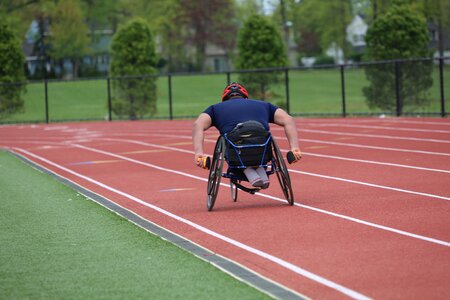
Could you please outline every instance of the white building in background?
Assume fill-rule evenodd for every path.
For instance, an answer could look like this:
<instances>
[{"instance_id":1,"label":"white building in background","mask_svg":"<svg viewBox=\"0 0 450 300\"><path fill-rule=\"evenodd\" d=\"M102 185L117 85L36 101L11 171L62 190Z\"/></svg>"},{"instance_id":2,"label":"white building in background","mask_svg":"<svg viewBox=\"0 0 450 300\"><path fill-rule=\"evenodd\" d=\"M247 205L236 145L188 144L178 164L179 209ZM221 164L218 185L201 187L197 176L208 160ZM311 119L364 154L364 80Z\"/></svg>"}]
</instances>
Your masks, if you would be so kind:
<instances>
[{"instance_id":1,"label":"white building in background","mask_svg":"<svg viewBox=\"0 0 450 300\"><path fill-rule=\"evenodd\" d=\"M352 47L352 52L359 53L363 53L366 46L365 37L368 29L368 25L360 15L355 15L350 24L346 27L346 39ZM326 55L333 58L336 64L344 63L343 54L342 50L336 43L332 43L326 51ZM312 65L314 62L309 61L307 65Z\"/></svg>"},{"instance_id":2,"label":"white building in background","mask_svg":"<svg viewBox=\"0 0 450 300\"><path fill-rule=\"evenodd\" d=\"M353 19L351 23L347 26L346 31L347 36L346 37L347 41L353 46L355 52L363 51L366 45L365 38L368 29L368 25L366 23L360 15L356 15Z\"/></svg>"}]
</instances>

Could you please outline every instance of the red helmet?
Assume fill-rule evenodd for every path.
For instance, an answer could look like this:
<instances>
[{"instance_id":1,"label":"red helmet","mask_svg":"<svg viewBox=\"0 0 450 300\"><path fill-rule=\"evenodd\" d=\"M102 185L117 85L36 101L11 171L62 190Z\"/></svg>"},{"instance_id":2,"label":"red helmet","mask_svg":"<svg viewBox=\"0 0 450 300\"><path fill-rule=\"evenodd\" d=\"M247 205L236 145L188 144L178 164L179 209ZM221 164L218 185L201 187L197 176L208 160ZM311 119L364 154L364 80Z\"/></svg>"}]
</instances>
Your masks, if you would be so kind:
<instances>
[{"instance_id":1,"label":"red helmet","mask_svg":"<svg viewBox=\"0 0 450 300\"><path fill-rule=\"evenodd\" d=\"M236 82L232 82L224 89L222 97L222 101L225 101L235 96L241 96L244 98L248 98L248 93L246 89L243 86Z\"/></svg>"}]
</instances>

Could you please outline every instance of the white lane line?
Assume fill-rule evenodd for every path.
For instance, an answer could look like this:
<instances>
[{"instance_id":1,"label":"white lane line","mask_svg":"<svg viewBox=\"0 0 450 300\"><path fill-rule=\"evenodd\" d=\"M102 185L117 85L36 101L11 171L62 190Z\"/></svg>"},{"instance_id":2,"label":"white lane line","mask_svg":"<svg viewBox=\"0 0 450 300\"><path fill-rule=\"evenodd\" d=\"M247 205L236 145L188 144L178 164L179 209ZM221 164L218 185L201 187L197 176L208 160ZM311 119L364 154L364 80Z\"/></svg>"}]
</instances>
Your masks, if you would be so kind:
<instances>
[{"instance_id":1,"label":"white lane line","mask_svg":"<svg viewBox=\"0 0 450 300\"><path fill-rule=\"evenodd\" d=\"M416 141L427 142L450 143L450 140L432 139L421 138L409 137L404 137L384 135L374 135L368 134L352 133L336 132L320 130L298 129L299 133L300 131L320 133L334 135L342 135L363 137L378 138L393 139L397 140L399 139ZM152 130L152 134L155 134L155 132L168 132L177 133L175 132L184 133L189 133L192 131L188 130ZM111 135L120 136L124 135L129 137L134 135L137 136L147 136L151 134L141 133L132 134L122 133L111 133ZM271 129L272 132L279 131L284 131L284 129L279 127L272 126ZM299 139L302 140L304 139Z\"/></svg>"},{"instance_id":2,"label":"white lane line","mask_svg":"<svg viewBox=\"0 0 450 300\"><path fill-rule=\"evenodd\" d=\"M450 133L450 131L449 130L427 129L415 128L393 127L382 126L364 125L356 125L341 123L326 123L322 124L315 124L311 126L324 127L330 127L334 126L341 127L360 128L373 129L380 129L385 130L402 131L422 132L433 133Z\"/></svg>"},{"instance_id":3,"label":"white lane line","mask_svg":"<svg viewBox=\"0 0 450 300\"><path fill-rule=\"evenodd\" d=\"M392 151L412 153L431 155L446 156L450 156L450 153L435 152L409 149L394 148L377 146L371 146L358 144L348 143L344 143L327 141L312 139L299 138L299 142L307 142L323 144L328 144L348 147L363 148L380 150L387 151ZM165 137L169 137L186 138L179 135L160 134L156 133L152 133L148 134L139 134L135 135L131 134L118 134L118 136L125 135L129 137L132 136L152 136ZM273 135L278 139L286 139L285 137L277 136ZM192 136L187 138L192 139Z\"/></svg>"},{"instance_id":4,"label":"white lane line","mask_svg":"<svg viewBox=\"0 0 450 300\"><path fill-rule=\"evenodd\" d=\"M450 197L441 196L437 195L419 192L392 187L379 185L353 180L346 179L337 177L318 174L290 169L289 168L289 172L292 172L311 176L340 181L367 186L383 189L406 193L416 195L450 201Z\"/></svg>"},{"instance_id":5,"label":"white lane line","mask_svg":"<svg viewBox=\"0 0 450 300\"><path fill-rule=\"evenodd\" d=\"M449 119L442 119L442 122L424 121L417 121L398 119L391 118L377 119L365 119L353 118L351 119L348 118L344 119L331 119L329 120L325 119L321 119L314 121L314 119L307 119L309 120L301 119L297 119L298 124L305 124L307 125L312 124L316 125L325 122L341 122L346 124L349 123L392 123L416 124L423 125L435 125L450 126L450 122L446 121Z\"/></svg>"},{"instance_id":6,"label":"white lane line","mask_svg":"<svg viewBox=\"0 0 450 300\"><path fill-rule=\"evenodd\" d=\"M306 155L333 159L350 161L364 163L379 165L396 167L413 169L427 171L446 173L450 173L450 170L436 169L432 168L428 168L415 166L399 164L384 162L373 161L358 159L349 158L337 156L326 155L307 152L302 151L302 153ZM287 150L282 150L283 152L287 152Z\"/></svg>"},{"instance_id":7,"label":"white lane line","mask_svg":"<svg viewBox=\"0 0 450 300\"><path fill-rule=\"evenodd\" d=\"M40 160L59 169L90 182L115 193L154 210L178 221L194 228L204 233L212 236L263 258L271 261L279 265L300 275L326 286L354 299L370 299L370 298L360 293L320 276L305 269L262 251L230 238L179 216L152 204L146 202L136 197L81 174L59 165L47 159L20 148L14 148L18 151ZM150 164L145 164L167 172L170 169L167 169ZM78 145L81 148L89 150L97 150ZM171 170L169 171L171 172L179 174L183 172ZM135 161L131 159L125 159L128 160Z\"/></svg>"},{"instance_id":8,"label":"white lane line","mask_svg":"<svg viewBox=\"0 0 450 300\"><path fill-rule=\"evenodd\" d=\"M367 225L376 228L381 229L417 239L426 241L445 246L450 247L450 242L440 240L419 235L405 231L400 230L369 222L331 212L308 206L295 203L295 205L301 207L326 214L337 217L352 221L357 223ZM72 144L73 146L87 150L122 159L138 164L158 169L164 171L169 172L188 177L207 182L207 179L193 175L187 173L158 166L151 164L105 151L93 148L75 144ZM262 193L258 193L254 195L263 197L282 202L285 202L285 200L277 197L272 196ZM221 182L221 186L230 187L226 184ZM174 151L177 151L177 148L174 148Z\"/></svg>"},{"instance_id":9,"label":"white lane line","mask_svg":"<svg viewBox=\"0 0 450 300\"><path fill-rule=\"evenodd\" d=\"M389 190L422 196L450 201L450 197L448 197L431 194L419 192L403 189L393 187L385 186L347 179L331 176L313 173L295 170L296 169L287 169L291 172L328 179L340 181L372 187L377 188ZM162 148L168 150L176 151L185 153L194 154L194 151L182 149L174 147L162 146L155 144L137 141L125 140L121 140L125 142L129 142L145 146L149 146L158 148ZM85 146L77 145L73 144L74 146L81 147L87 149ZM103 152L107 155L111 155L111 152ZM113 139L105 139L108 140L115 140ZM121 139L115 139L119 141ZM102 151L101 149L97 151Z\"/></svg>"},{"instance_id":10,"label":"white lane line","mask_svg":"<svg viewBox=\"0 0 450 300\"><path fill-rule=\"evenodd\" d=\"M352 133L338 132L320 130L302 129L301 129L297 130L303 132L317 133L333 135L350 136L364 137L377 138L389 139L402 140L421 141L425 142L444 143L450 143L450 140L433 139L417 138L412 137L392 136L386 135L364 134Z\"/></svg>"},{"instance_id":11,"label":"white lane line","mask_svg":"<svg viewBox=\"0 0 450 300\"><path fill-rule=\"evenodd\" d=\"M385 162L357 159L345 157L328 155L302 151L306 155L334 159L364 163L396 167L412 169L427 171L445 173L449 173L450 175L450 170L439 169L422 167L409 165L398 164ZM119 141L132 143L157 147L164 148L164 146L133 140L124 139L116 138L106 138L98 137L97 140ZM52 142L36 141L30 142L14 141L17 143L43 144L47 144L60 145L67 142ZM77 137L76 142L88 142L90 139L83 138L79 139ZM179 138L188 139L192 138L188 136L176 136ZM192 151L185 150L179 149L180 152L192 153ZM206 142L215 142L215 140L205 139ZM283 137L275 137L278 139L286 139ZM280 149L284 152L287 152L287 150ZM3 141L6 142L11 143L11 141ZM174 135L169 137L175 137ZM169 150L171 148L166 148Z\"/></svg>"},{"instance_id":12,"label":"white lane line","mask_svg":"<svg viewBox=\"0 0 450 300\"><path fill-rule=\"evenodd\" d=\"M410 153L414 153L430 155L445 156L450 156L450 153L435 152L418 150L406 149L395 148L376 146L371 146L358 144L348 143L344 143L327 141L311 139L300 138L299 141L323 144L327 144L340 146L353 147L360 148L373 149L387 151L405 152Z\"/></svg>"},{"instance_id":13,"label":"white lane line","mask_svg":"<svg viewBox=\"0 0 450 300\"><path fill-rule=\"evenodd\" d=\"M429 168L407 165L399 164L383 162L366 160L349 158L344 157L313 153L309 152L302 152L307 155L334 159L351 161L363 163L366 163L379 165L383 165L395 167L407 168L428 171L446 173L450 173L450 170L437 169L433 168ZM132 140L127 139L109 138L99 138L103 140L116 141L120 141L132 143L141 144L139 145L160 146L159 145ZM170 136L185 139L192 139L188 136ZM208 142L214 143L217 141L209 139L206 139L203 141ZM286 140L286 137L275 137L277 140L282 139ZM186 150L182 152L192 153L192 151ZM287 150L282 150L280 151L287 152Z\"/></svg>"}]
</instances>

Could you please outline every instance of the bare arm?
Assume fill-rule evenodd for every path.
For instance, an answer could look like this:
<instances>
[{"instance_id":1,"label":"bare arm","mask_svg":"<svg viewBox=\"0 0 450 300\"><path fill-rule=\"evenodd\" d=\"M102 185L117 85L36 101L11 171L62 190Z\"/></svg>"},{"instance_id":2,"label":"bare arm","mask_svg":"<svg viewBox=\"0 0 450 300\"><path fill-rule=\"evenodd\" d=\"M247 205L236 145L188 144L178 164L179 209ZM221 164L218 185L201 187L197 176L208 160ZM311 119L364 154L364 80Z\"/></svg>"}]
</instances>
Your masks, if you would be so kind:
<instances>
[{"instance_id":1,"label":"bare arm","mask_svg":"<svg viewBox=\"0 0 450 300\"><path fill-rule=\"evenodd\" d=\"M299 147L297 130L296 126L295 121L289 114L282 109L278 108L275 112L274 119L274 123L283 127L287 138L289 143L290 149L298 161L302 155Z\"/></svg>"},{"instance_id":2,"label":"bare arm","mask_svg":"<svg viewBox=\"0 0 450 300\"><path fill-rule=\"evenodd\" d=\"M207 114L205 113L201 113L195 122L194 121L192 132L192 139L194 147L194 158L195 162L197 165L202 167L201 162L201 158L205 157L204 156L203 151L204 135L204 131L211 127L212 123L211 117Z\"/></svg>"}]
</instances>

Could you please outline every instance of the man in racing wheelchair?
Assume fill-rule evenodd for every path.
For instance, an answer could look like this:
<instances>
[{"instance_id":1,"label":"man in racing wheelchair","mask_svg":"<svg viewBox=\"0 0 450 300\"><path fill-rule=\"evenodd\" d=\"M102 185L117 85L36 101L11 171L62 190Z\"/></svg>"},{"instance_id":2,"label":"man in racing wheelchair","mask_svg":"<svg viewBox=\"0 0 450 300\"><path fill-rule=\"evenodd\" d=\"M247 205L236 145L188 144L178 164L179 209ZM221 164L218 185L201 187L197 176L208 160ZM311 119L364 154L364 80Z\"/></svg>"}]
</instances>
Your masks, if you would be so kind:
<instances>
[{"instance_id":1,"label":"man in racing wheelchair","mask_svg":"<svg viewBox=\"0 0 450 300\"><path fill-rule=\"evenodd\" d=\"M284 131L289 143L292 160L291 163L299 161L302 156L299 146L296 125L294 119L286 112L282 109L270 103L258 100L254 100L248 99L248 92L243 86L235 82L233 82L224 89L222 97L222 102L209 106L204 112L199 115L193 126L192 136L195 155L194 159L197 166L206 168L207 156L203 153L204 131L213 126L217 128L221 135L227 135L231 138L236 131L238 136L244 136L243 130L249 132L261 133L260 135L256 134L256 138L264 138L264 132L269 133L269 123L273 123L283 127ZM243 171L249 182L252 186L263 189L269 187L269 180L265 170L261 163L250 164L246 163L247 167ZM262 140L254 141L259 144Z\"/></svg>"}]
</instances>

